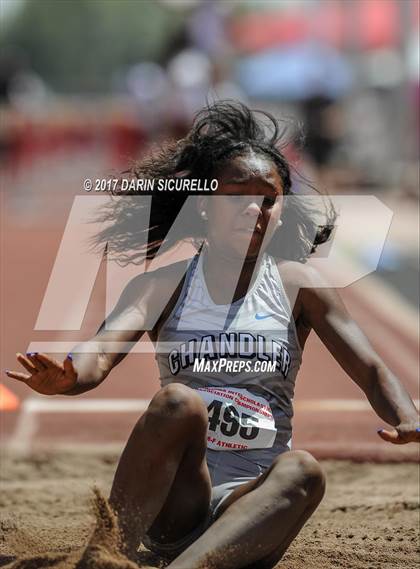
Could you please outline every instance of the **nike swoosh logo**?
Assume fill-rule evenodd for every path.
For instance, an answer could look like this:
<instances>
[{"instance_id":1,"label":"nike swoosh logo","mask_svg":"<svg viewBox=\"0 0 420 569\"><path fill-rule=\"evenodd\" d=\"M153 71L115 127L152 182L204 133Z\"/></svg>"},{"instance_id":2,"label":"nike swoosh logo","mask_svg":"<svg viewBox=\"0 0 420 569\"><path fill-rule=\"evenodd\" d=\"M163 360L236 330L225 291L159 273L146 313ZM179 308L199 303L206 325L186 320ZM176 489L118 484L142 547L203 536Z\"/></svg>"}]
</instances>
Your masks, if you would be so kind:
<instances>
[{"instance_id":1,"label":"nike swoosh logo","mask_svg":"<svg viewBox=\"0 0 420 569\"><path fill-rule=\"evenodd\" d=\"M273 315L261 315L257 313L255 315L255 319L259 320L263 320L264 319L273 317Z\"/></svg>"}]
</instances>

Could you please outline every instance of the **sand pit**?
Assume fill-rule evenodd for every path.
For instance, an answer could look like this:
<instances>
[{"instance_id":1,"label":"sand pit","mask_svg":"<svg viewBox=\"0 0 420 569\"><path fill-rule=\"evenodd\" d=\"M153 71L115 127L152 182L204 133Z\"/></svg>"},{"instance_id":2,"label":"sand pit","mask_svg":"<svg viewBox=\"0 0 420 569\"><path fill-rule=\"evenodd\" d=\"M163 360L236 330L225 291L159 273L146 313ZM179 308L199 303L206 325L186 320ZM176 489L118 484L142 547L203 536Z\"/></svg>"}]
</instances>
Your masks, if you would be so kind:
<instances>
[{"instance_id":1,"label":"sand pit","mask_svg":"<svg viewBox=\"0 0 420 569\"><path fill-rule=\"evenodd\" d=\"M107 569L134 569L134 565L116 554L117 540L113 520L99 494L96 497L96 532L89 548L85 548L95 526L93 486L107 496L115 468L118 452L93 450L39 451L26 458L2 452L1 485L2 531L0 565L20 569L52 567L56 569L88 568ZM416 464L359 464L341 461L328 461L323 463L327 476L327 493L320 507L295 541L278 567L289 569L317 568L328 569L381 569L396 568L413 569L419 567L419 470ZM160 567L160 560L145 551L141 558L141 567ZM23 560L32 556L32 561Z\"/></svg>"}]
</instances>

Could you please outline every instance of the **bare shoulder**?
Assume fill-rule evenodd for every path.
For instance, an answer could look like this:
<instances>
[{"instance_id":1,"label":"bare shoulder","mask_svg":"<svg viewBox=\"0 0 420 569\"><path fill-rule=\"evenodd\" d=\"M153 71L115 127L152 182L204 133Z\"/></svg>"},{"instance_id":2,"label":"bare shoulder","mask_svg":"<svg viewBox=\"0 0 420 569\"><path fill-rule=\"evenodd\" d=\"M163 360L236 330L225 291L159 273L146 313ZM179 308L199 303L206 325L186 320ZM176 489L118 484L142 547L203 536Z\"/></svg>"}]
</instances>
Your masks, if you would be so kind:
<instances>
[{"instance_id":1,"label":"bare shoulder","mask_svg":"<svg viewBox=\"0 0 420 569\"><path fill-rule=\"evenodd\" d=\"M308 325L314 327L315 321L320 319L322 315L328 312L339 314L344 318L348 318L347 312L340 296L336 290L321 273L309 263L303 263L279 260L277 263L278 268L285 290L291 304L295 318L299 318Z\"/></svg>"},{"instance_id":2,"label":"bare shoulder","mask_svg":"<svg viewBox=\"0 0 420 569\"><path fill-rule=\"evenodd\" d=\"M187 259L150 271L147 271L132 278L125 287L118 301L116 309L119 312L126 309L135 307L140 308L144 311L148 305L154 305L159 304L160 299L170 298L177 288L187 269L189 260Z\"/></svg>"},{"instance_id":3,"label":"bare shoulder","mask_svg":"<svg viewBox=\"0 0 420 569\"><path fill-rule=\"evenodd\" d=\"M284 261L279 261L278 266L286 291L290 290L295 291L296 303L299 314L304 321L308 323L313 327L327 314L332 314L344 320L349 320L349 315L343 302L338 292L318 270L309 263L303 263Z\"/></svg>"},{"instance_id":4,"label":"bare shoulder","mask_svg":"<svg viewBox=\"0 0 420 569\"><path fill-rule=\"evenodd\" d=\"M294 261L278 260L276 262L282 281L285 286L294 287L301 289L322 287L323 288L328 287L328 283L322 276L320 272L308 263L302 263Z\"/></svg>"},{"instance_id":5,"label":"bare shoulder","mask_svg":"<svg viewBox=\"0 0 420 569\"><path fill-rule=\"evenodd\" d=\"M153 270L142 273L132 278L125 287L112 311L108 315L106 319L107 326L102 325L98 331L97 335L118 338L118 342L125 337L120 334L129 333L130 342L132 338L138 339L140 336L133 335L134 330L137 333L152 330L165 307L178 291L188 265L188 259Z\"/></svg>"},{"instance_id":6,"label":"bare shoulder","mask_svg":"<svg viewBox=\"0 0 420 569\"><path fill-rule=\"evenodd\" d=\"M127 285L123 294L134 303L141 300L143 302L148 299L163 297L165 298L171 295L177 287L185 274L190 259L183 260L160 267L154 270L144 272L132 278Z\"/></svg>"}]
</instances>

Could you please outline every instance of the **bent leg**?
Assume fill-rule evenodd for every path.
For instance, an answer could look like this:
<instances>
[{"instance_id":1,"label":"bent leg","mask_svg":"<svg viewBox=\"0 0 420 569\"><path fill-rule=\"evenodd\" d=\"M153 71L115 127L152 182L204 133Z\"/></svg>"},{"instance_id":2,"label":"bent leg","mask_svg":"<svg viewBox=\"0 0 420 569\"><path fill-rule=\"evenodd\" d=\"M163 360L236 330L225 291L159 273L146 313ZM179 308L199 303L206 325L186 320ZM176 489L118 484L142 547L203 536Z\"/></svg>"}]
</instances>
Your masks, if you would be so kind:
<instances>
[{"instance_id":1,"label":"bent leg","mask_svg":"<svg viewBox=\"0 0 420 569\"><path fill-rule=\"evenodd\" d=\"M220 569L235 569L247 567L264 568L274 567L294 538L314 511L323 497L325 486L325 480L320 466L310 454L303 451L290 451L278 457L267 471L258 478L243 485L235 490L223 504L222 512L214 523L204 534L169 565L167 569L194 569L203 566Z\"/></svg>"},{"instance_id":2,"label":"bent leg","mask_svg":"<svg viewBox=\"0 0 420 569\"><path fill-rule=\"evenodd\" d=\"M147 531L155 539L173 541L181 538L194 529L207 514L211 495L211 483L206 460L207 410L201 398L191 389L181 384L171 384L158 392L152 400L147 410L135 426L120 459L111 491L110 502L118 517L126 553L129 557L134 558L139 544Z\"/></svg>"}]
</instances>

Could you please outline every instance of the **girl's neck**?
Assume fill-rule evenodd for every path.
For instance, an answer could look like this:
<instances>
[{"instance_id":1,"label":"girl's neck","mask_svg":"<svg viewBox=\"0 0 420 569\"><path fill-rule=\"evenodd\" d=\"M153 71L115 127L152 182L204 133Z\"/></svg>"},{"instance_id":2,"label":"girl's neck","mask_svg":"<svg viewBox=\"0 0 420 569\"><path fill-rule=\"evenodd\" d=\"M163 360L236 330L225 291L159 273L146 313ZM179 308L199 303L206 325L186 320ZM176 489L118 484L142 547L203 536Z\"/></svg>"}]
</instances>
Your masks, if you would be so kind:
<instances>
[{"instance_id":1,"label":"girl's neck","mask_svg":"<svg viewBox=\"0 0 420 569\"><path fill-rule=\"evenodd\" d=\"M263 255L261 255L257 258L250 258L242 260L226 256L223 252L216 251L214 247L205 246L203 252L203 270L206 282L210 295L217 303L226 304L244 297L254 283L259 271ZM226 291L231 291L235 291L233 298L226 299Z\"/></svg>"}]
</instances>

